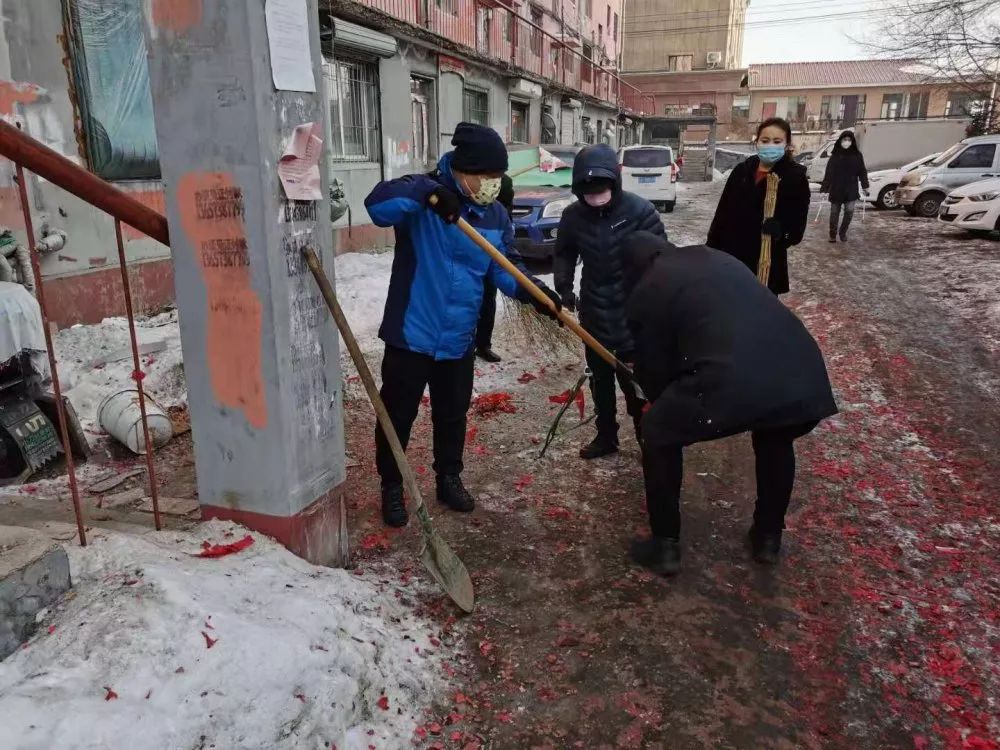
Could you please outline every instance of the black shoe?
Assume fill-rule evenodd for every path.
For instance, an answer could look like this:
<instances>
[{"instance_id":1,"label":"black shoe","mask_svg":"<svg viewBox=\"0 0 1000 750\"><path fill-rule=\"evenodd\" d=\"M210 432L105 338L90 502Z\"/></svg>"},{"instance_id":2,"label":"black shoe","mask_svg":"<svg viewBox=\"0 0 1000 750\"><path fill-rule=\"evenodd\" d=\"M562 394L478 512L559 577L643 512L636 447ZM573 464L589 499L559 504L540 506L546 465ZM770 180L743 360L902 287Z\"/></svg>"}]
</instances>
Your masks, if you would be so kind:
<instances>
[{"instance_id":1,"label":"black shoe","mask_svg":"<svg viewBox=\"0 0 1000 750\"><path fill-rule=\"evenodd\" d=\"M664 576L675 576L680 570L681 551L679 539L667 537L653 537L649 539L637 539L632 542L630 550L630 557L637 564Z\"/></svg>"},{"instance_id":2,"label":"black shoe","mask_svg":"<svg viewBox=\"0 0 1000 750\"><path fill-rule=\"evenodd\" d=\"M408 522L408 514L405 505L402 485L398 484L383 485L381 492L383 521L388 526L397 528L406 526Z\"/></svg>"},{"instance_id":3,"label":"black shoe","mask_svg":"<svg viewBox=\"0 0 1000 750\"><path fill-rule=\"evenodd\" d=\"M490 363L498 363L503 359L489 347L484 347L476 349L476 355L483 360Z\"/></svg>"},{"instance_id":4,"label":"black shoe","mask_svg":"<svg viewBox=\"0 0 1000 750\"><path fill-rule=\"evenodd\" d=\"M604 435L598 434L590 443L581 449L579 454L582 459L589 460L617 453L619 448L618 441L616 436Z\"/></svg>"},{"instance_id":5,"label":"black shoe","mask_svg":"<svg viewBox=\"0 0 1000 750\"><path fill-rule=\"evenodd\" d=\"M846 233L840 233L839 237L840 241L840 242L845 243L847 242L847 237Z\"/></svg>"},{"instance_id":6,"label":"black shoe","mask_svg":"<svg viewBox=\"0 0 1000 750\"><path fill-rule=\"evenodd\" d=\"M436 482L438 501L455 511L462 512L472 512L475 507L475 501L472 495L466 490L459 475L438 475Z\"/></svg>"},{"instance_id":7,"label":"black shoe","mask_svg":"<svg viewBox=\"0 0 1000 750\"><path fill-rule=\"evenodd\" d=\"M828 241L831 243L836 243L837 239L836 235L830 235Z\"/></svg>"},{"instance_id":8,"label":"black shoe","mask_svg":"<svg viewBox=\"0 0 1000 750\"><path fill-rule=\"evenodd\" d=\"M753 559L760 564L769 565L774 565L779 562L782 536L781 532L766 532L758 531L755 527L751 527L749 534Z\"/></svg>"}]
</instances>

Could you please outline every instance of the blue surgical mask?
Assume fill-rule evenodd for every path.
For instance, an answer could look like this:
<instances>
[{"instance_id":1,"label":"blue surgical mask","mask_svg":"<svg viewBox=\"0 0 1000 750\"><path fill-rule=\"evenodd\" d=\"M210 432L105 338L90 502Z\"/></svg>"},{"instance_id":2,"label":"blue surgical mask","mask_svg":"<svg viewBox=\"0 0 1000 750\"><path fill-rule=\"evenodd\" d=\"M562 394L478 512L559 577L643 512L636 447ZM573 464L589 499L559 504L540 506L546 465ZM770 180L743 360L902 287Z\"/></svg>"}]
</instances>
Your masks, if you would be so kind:
<instances>
[{"instance_id":1,"label":"blue surgical mask","mask_svg":"<svg viewBox=\"0 0 1000 750\"><path fill-rule=\"evenodd\" d=\"M775 164L785 155L786 149L785 144L766 144L757 146L758 154L762 162L769 165Z\"/></svg>"}]
</instances>

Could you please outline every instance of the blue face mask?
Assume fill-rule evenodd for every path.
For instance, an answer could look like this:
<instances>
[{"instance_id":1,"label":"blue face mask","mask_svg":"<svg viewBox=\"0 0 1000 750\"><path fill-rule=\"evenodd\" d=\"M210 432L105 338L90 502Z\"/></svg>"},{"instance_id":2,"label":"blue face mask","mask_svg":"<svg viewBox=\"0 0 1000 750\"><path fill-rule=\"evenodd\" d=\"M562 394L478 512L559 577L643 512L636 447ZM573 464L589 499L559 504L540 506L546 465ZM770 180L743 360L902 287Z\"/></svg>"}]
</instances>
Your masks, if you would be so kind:
<instances>
[{"instance_id":1,"label":"blue face mask","mask_svg":"<svg viewBox=\"0 0 1000 750\"><path fill-rule=\"evenodd\" d=\"M785 145L781 144L766 144L758 146L757 151L762 162L769 165L774 164L778 161L785 155L786 149Z\"/></svg>"}]
</instances>

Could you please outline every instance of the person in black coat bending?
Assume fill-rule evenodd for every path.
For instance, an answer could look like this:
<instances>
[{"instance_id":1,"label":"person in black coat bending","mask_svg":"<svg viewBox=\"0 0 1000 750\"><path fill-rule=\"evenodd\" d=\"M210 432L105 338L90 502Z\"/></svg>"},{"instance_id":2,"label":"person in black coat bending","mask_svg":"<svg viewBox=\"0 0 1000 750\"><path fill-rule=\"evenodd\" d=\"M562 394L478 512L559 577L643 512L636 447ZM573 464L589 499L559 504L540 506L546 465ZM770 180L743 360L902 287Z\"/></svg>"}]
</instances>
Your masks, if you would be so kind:
<instances>
[{"instance_id":1,"label":"person in black coat bending","mask_svg":"<svg viewBox=\"0 0 1000 750\"><path fill-rule=\"evenodd\" d=\"M484 279L484 294L476 330L475 343L477 356L487 362L494 363L500 362L502 358L492 349L492 336L495 324L497 288L488 279ZM514 195L513 180L509 175L504 174L501 179L501 188L496 201L506 208L508 216L512 216ZM508 251L508 257L519 256L511 247Z\"/></svg>"},{"instance_id":2,"label":"person in black coat bending","mask_svg":"<svg viewBox=\"0 0 1000 750\"><path fill-rule=\"evenodd\" d=\"M651 403L642 422L643 470L652 539L633 542L632 559L663 574L676 574L680 561L680 495L684 446L751 431L756 460L757 500L750 534L754 558L760 563L777 563L784 521L795 478L794 440L812 431L820 421L838 412L820 349L802 323L735 258L704 246L676 247L663 238L640 232L631 235L622 252L631 291L625 310L633 337L635 377Z\"/></svg>"},{"instance_id":3,"label":"person in black coat bending","mask_svg":"<svg viewBox=\"0 0 1000 750\"><path fill-rule=\"evenodd\" d=\"M756 274L758 269L762 232L772 236L771 265L768 287L776 294L789 292L787 256L789 248L802 241L808 221L810 190L805 168L794 162L790 152L792 138L790 125L780 117L763 121L758 128L756 140L758 153L737 165L730 174L719 202L707 239L707 245L736 257ZM778 187L776 211L773 218L764 221L764 202L766 191L766 177L769 172L775 173L781 180Z\"/></svg>"},{"instance_id":4,"label":"person in black coat bending","mask_svg":"<svg viewBox=\"0 0 1000 750\"><path fill-rule=\"evenodd\" d=\"M621 254L623 242L638 229L664 236L665 229L658 213L650 202L622 189L617 155L609 145L599 144L581 149L574 162L572 188L579 200L566 208L559 223L554 256L554 283L565 309L576 310L575 275L578 258L583 262L579 308L581 325L626 364L632 357L633 343L626 321L624 309L626 294L624 283L625 272ZM590 385L595 408L597 436L579 452L582 458L590 459L614 453L618 450L618 425L616 419L615 369L588 348L584 354L591 372ZM639 422L644 403L637 395L630 380L619 378L627 409L639 435Z\"/></svg>"},{"instance_id":5,"label":"person in black coat bending","mask_svg":"<svg viewBox=\"0 0 1000 750\"><path fill-rule=\"evenodd\" d=\"M836 242L838 234L838 222L843 208L843 219L839 229L840 242L846 242L848 229L851 223L857 202L860 198L859 183L863 186L865 193L869 188L867 171L862 153L858 148L854 133L850 131L843 131L830 157L820 191L828 194L831 207L829 230L829 242Z\"/></svg>"}]
</instances>

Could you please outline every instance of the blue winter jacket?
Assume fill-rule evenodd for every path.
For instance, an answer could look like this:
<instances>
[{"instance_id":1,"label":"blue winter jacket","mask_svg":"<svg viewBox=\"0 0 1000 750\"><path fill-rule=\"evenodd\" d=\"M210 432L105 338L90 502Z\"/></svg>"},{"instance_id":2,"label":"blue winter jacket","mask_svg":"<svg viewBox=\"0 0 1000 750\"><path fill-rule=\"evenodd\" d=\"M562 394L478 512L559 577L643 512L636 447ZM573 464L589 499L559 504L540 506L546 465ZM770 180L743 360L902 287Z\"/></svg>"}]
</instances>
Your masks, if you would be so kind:
<instances>
[{"instance_id":1,"label":"blue winter jacket","mask_svg":"<svg viewBox=\"0 0 1000 750\"><path fill-rule=\"evenodd\" d=\"M526 303L531 298L519 288L514 278L501 268L456 226L446 224L427 204L427 197L441 184L461 196L465 195L452 176L450 151L440 159L437 171L431 175L419 174L383 182L376 186L364 203L375 225L394 228L396 243L387 301L379 335L388 345L431 356L436 360L459 359L470 355L474 348L474 336L482 300L484 278L488 276L495 286L507 295ZM484 208L466 200L461 215L497 248L512 258L513 228L506 210L498 201Z\"/></svg>"}]
</instances>

